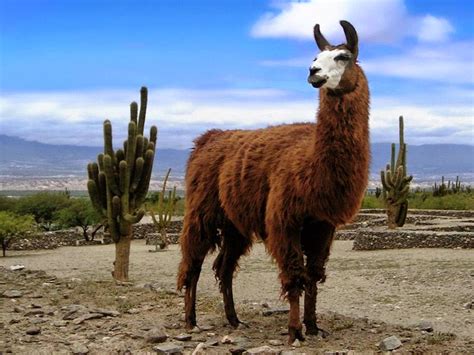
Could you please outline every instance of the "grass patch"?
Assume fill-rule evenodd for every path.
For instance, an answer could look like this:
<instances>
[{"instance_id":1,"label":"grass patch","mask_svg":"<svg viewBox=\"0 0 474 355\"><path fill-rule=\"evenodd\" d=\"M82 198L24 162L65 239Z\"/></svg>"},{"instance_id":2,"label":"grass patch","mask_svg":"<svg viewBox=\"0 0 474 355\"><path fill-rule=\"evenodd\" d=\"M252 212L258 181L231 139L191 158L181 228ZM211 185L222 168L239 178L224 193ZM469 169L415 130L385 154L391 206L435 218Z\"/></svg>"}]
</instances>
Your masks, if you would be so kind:
<instances>
[{"instance_id":1,"label":"grass patch","mask_svg":"<svg viewBox=\"0 0 474 355\"><path fill-rule=\"evenodd\" d=\"M411 192L408 198L409 209L423 209L446 210L474 210L474 193L463 192L455 194L450 194L443 196L432 196L431 192ZM374 195L366 195L363 200L362 204L362 208L366 209L385 208L384 202L381 197L378 198Z\"/></svg>"},{"instance_id":2,"label":"grass patch","mask_svg":"<svg viewBox=\"0 0 474 355\"><path fill-rule=\"evenodd\" d=\"M428 338L427 339L427 343L430 345L436 345L451 341L455 339L456 337L454 334L450 333L443 333L435 332L433 335Z\"/></svg>"}]
</instances>

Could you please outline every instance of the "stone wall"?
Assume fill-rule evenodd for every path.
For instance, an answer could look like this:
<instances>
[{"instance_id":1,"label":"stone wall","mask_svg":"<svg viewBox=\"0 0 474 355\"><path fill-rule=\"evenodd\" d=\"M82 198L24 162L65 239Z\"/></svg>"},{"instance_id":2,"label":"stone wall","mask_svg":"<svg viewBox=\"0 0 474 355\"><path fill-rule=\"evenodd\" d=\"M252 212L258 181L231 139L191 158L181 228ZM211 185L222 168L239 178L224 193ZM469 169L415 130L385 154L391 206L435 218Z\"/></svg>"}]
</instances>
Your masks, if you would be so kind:
<instances>
[{"instance_id":1,"label":"stone wall","mask_svg":"<svg viewBox=\"0 0 474 355\"><path fill-rule=\"evenodd\" d=\"M474 248L474 236L470 233L442 232L412 231L383 231L373 232L365 231L361 233L357 233L354 239L353 250L360 250L395 249L410 248Z\"/></svg>"}]
</instances>

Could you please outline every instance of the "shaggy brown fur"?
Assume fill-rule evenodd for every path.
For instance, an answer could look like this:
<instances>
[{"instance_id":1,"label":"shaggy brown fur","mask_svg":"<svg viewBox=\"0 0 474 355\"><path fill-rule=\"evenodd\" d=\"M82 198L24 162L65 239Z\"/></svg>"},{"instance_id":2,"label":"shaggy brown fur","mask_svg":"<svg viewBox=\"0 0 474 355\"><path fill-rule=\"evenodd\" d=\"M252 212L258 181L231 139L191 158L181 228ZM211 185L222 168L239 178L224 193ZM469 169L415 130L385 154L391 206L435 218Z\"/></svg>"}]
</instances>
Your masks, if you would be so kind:
<instances>
[{"instance_id":1,"label":"shaggy brown fur","mask_svg":"<svg viewBox=\"0 0 474 355\"><path fill-rule=\"evenodd\" d=\"M226 315L231 325L236 326L240 323L235 311L232 290L232 279L240 256L248 252L255 237L262 237L268 250L279 266L283 293L290 301L289 331L291 343L295 338L303 339L302 326L299 316L299 297L305 289L304 321L307 333L317 334L316 312L317 282L324 281L325 267L336 226L347 223L357 212L367 184L369 160L368 112L369 94L366 78L354 59L345 72L338 90L321 89L319 110L316 124L311 123L284 125L256 130L211 130L197 139L188 163L186 178L186 211L181 239L182 258L178 278L178 289L185 287L185 315L188 328L196 325L195 303L197 283L204 257L218 246L220 251L213 265L223 294Z\"/></svg>"}]
</instances>

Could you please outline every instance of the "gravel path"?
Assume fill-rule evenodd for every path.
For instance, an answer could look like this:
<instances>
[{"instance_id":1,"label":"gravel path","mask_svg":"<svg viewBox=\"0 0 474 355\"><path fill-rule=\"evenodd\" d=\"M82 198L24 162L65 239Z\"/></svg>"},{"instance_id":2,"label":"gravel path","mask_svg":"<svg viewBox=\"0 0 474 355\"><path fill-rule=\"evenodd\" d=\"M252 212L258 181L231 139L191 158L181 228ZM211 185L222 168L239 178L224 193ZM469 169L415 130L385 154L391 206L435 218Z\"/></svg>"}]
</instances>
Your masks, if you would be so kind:
<instances>
[{"instance_id":1,"label":"gravel path","mask_svg":"<svg viewBox=\"0 0 474 355\"><path fill-rule=\"evenodd\" d=\"M318 311L332 311L349 316L362 317L411 327L423 320L431 321L436 331L451 332L474 340L474 321L471 310L465 309L462 305L473 300L474 268L474 250L424 249L367 251L352 251L352 241L336 241L330 258L327 281L321 288ZM109 280L114 253L114 245L105 246L65 247L56 250L28 251L20 252L10 251L8 257L0 259L0 265L7 266L21 263L28 269L38 269L57 276L97 280ZM256 244L249 256L243 258L235 283L236 303L259 302L267 301L273 304L280 302L276 267L267 255L262 244ZM174 287L177 267L180 258L179 247L173 244L169 250L152 254L142 240L133 241L131 261L131 279L138 283L152 282L161 284L167 288ZM219 294L210 268L214 257L208 255L199 284L199 292L211 296Z\"/></svg>"}]
</instances>

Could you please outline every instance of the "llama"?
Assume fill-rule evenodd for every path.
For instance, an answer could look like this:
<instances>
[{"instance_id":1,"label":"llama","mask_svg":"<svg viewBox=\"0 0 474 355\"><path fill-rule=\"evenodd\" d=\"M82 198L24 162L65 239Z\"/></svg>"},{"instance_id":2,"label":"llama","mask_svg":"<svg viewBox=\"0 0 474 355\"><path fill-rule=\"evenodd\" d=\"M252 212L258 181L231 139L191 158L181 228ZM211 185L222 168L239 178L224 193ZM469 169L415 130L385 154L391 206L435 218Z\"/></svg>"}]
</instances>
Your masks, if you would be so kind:
<instances>
[{"instance_id":1,"label":"llama","mask_svg":"<svg viewBox=\"0 0 474 355\"><path fill-rule=\"evenodd\" d=\"M328 334L317 326L316 313L317 283L325 281L325 267L336 227L350 221L358 210L368 181L369 153L369 96L368 83L362 70L357 63L358 37L354 28L348 21L340 21L346 37L346 44L332 46L321 33L318 24L314 28L314 37L321 52L311 64L308 82L319 91L320 104L316 123L289 124L254 130L210 130L197 139L189 159L186 174L186 210L183 230L180 240L182 256L178 277L178 289L185 287L185 321L188 328L196 327L196 289L203 261L206 255L219 247L219 252L213 266L223 297L226 317L232 326L237 327L240 323L234 307L232 280L240 257L248 252L255 238L261 238L270 254L279 266L283 294L290 303L289 324L289 343L297 339L304 340L300 318L299 300L304 290L304 310L303 321L307 334Z\"/></svg>"}]
</instances>

